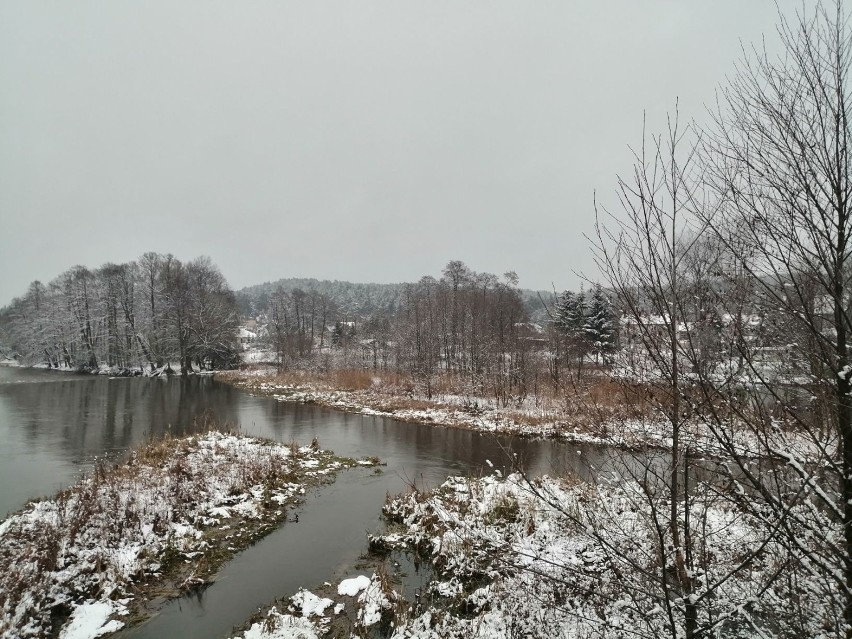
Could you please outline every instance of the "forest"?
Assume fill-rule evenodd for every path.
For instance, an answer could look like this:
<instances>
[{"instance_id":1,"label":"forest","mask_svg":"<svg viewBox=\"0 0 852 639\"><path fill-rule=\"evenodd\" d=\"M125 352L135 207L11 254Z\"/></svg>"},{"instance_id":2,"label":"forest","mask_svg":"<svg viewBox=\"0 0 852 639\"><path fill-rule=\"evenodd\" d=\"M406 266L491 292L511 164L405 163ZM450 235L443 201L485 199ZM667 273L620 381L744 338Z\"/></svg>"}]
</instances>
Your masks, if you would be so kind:
<instances>
[{"instance_id":1,"label":"forest","mask_svg":"<svg viewBox=\"0 0 852 639\"><path fill-rule=\"evenodd\" d=\"M459 394L492 398L503 406L522 404L527 398L558 394L566 375L582 376L585 359L603 365L616 348L618 323L608 295L600 285L593 286L587 301L585 293L536 293L518 288L518 275L509 271L502 276L474 271L462 261L453 260L444 267L439 277L425 276L415 283L388 285L359 285L298 280L307 287L293 286L294 280L254 288L252 298L243 291L239 295L257 310L257 338L252 348L280 371L370 370L393 374L406 380L412 391L431 400L437 386Z\"/></svg>"},{"instance_id":2,"label":"forest","mask_svg":"<svg viewBox=\"0 0 852 639\"><path fill-rule=\"evenodd\" d=\"M529 395L557 392L566 373L580 375L586 358L601 364L615 349L617 335L615 313L602 287L593 286L587 302L583 293L544 293L519 289L517 274L478 273L459 260L448 262L439 277L425 276L415 283L385 285L291 279L232 292L216 266L206 257L184 263L170 255L147 253L134 262L91 269L76 265L46 285L37 281L0 313L0 325L9 351L20 363L70 369L145 372L234 368L242 364L243 348L237 341L239 327L251 324L252 350L280 371L359 368L405 375L416 390L431 398L439 379L462 393L493 397L505 405L522 403Z\"/></svg>"},{"instance_id":3,"label":"forest","mask_svg":"<svg viewBox=\"0 0 852 639\"><path fill-rule=\"evenodd\" d=\"M174 363L184 375L194 369L229 368L239 364L237 332L239 317L234 295L218 268L205 256L184 263L173 256L148 252L135 261L121 264L106 264L94 270L81 266L72 267L48 283L33 281L25 294L0 311L0 335L13 356L21 363L94 372L103 366L117 373L135 373L171 370Z\"/></svg>"}]
</instances>

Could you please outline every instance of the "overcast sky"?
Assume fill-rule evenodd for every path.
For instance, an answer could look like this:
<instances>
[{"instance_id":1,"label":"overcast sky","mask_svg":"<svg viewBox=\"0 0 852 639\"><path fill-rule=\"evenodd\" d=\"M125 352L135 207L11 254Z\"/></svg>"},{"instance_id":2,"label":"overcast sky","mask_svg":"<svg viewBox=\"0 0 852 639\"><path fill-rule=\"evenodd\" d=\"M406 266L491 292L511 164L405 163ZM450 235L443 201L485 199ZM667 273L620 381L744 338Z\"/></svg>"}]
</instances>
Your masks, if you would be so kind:
<instances>
[{"instance_id":1,"label":"overcast sky","mask_svg":"<svg viewBox=\"0 0 852 639\"><path fill-rule=\"evenodd\" d=\"M640 142L644 109L655 127L679 97L682 112L700 119L717 86L732 72L742 42L775 41L776 6L774 0L479 1L294 2L284 1L55 2L0 0L0 305L23 293L32 279L48 281L72 265L128 261L147 251L170 252L183 259L208 254L235 288L288 276L379 282L410 281L439 272L450 259L461 259L477 271L516 271L524 288L577 287L576 272L595 274L585 234L593 230L593 193L612 202L617 174L630 172L628 145ZM781 2L786 13L799 3Z\"/></svg>"}]
</instances>

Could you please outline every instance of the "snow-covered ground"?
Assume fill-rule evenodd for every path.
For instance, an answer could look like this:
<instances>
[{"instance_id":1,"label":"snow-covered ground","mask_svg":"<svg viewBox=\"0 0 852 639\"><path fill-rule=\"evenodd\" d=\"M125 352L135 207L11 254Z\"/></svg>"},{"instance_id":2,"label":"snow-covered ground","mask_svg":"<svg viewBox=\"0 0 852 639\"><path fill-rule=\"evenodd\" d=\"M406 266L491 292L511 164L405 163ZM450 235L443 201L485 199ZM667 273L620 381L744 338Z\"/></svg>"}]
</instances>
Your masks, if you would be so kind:
<instances>
[{"instance_id":1,"label":"snow-covered ground","mask_svg":"<svg viewBox=\"0 0 852 639\"><path fill-rule=\"evenodd\" d=\"M301 500L307 486L330 479L338 469L371 463L339 458L314 446L297 447L237 435L212 432L202 435L154 442L133 452L124 464L97 467L93 473L53 498L34 502L0 524L0 638L44 637L61 625L60 639L87 639L122 628L126 618L144 615L147 589L169 590L175 594L206 581L223 561L283 521L287 506Z\"/></svg>"},{"instance_id":2,"label":"snow-covered ground","mask_svg":"<svg viewBox=\"0 0 852 639\"><path fill-rule=\"evenodd\" d=\"M430 586L431 594L396 617L392 639L532 638L637 637L673 636L672 625L684 637L686 597L680 596L674 575L675 553L659 536L665 536L667 501L649 497L644 487L629 483L596 486L546 477L530 482L517 474L504 479L496 475L476 480L454 477L432 493L412 493L389 501L384 512L399 525L397 531L371 538L375 549L406 549L432 560L437 574ZM827 573L799 561L802 557L771 536L765 523L748 516L706 491L691 513L694 546L701 555L691 576L696 586L688 599L696 603L699 625L713 637L829 637L840 631L840 597Z\"/></svg>"},{"instance_id":3,"label":"snow-covered ground","mask_svg":"<svg viewBox=\"0 0 852 639\"><path fill-rule=\"evenodd\" d=\"M347 636L360 637L380 626L387 628L395 617L395 605L401 598L391 589L388 580L374 573L371 577L360 575L342 580L335 589L336 601L327 597L322 597L303 589L291 597L286 611L281 612L275 607L268 610L263 617L233 639L318 639L333 632L334 636ZM351 609L353 615L332 629L332 625L336 620L344 617L347 608Z\"/></svg>"},{"instance_id":4,"label":"snow-covered ground","mask_svg":"<svg viewBox=\"0 0 852 639\"><path fill-rule=\"evenodd\" d=\"M439 488L428 493L414 492L388 500L384 511L390 523L387 533L369 536L371 549L380 556L389 551L410 553L433 565L432 580L410 598L385 575L361 575L323 586L320 595L303 590L261 615L235 639L318 639L322 637L388 637L392 639L526 639L645 638L685 636L686 602L694 602L700 636L769 639L812 637L825 638L842 635L842 598L829 569L803 557L814 542L802 534L802 544L792 549L763 518L747 515L708 486L695 485L689 525L694 553L688 577L694 582L691 595L684 596L676 576L677 553L671 545L667 527L669 501L632 482L592 485L574 480L545 477L531 481L517 474L504 478L498 474L478 479L451 477ZM832 540L841 541L842 531L825 519ZM681 527L687 525L683 507L677 509Z\"/></svg>"},{"instance_id":5,"label":"snow-covered ground","mask_svg":"<svg viewBox=\"0 0 852 639\"><path fill-rule=\"evenodd\" d=\"M143 367L111 366L101 362L97 368L77 367L70 367L63 364L52 367L45 363L38 363L30 365L23 364L17 360L12 359L0 360L0 366L46 370L70 373L83 373L114 377L163 377L180 374L180 363L174 362L153 369L147 365ZM198 375L212 375L217 371L209 370L194 370L189 374Z\"/></svg>"}]
</instances>

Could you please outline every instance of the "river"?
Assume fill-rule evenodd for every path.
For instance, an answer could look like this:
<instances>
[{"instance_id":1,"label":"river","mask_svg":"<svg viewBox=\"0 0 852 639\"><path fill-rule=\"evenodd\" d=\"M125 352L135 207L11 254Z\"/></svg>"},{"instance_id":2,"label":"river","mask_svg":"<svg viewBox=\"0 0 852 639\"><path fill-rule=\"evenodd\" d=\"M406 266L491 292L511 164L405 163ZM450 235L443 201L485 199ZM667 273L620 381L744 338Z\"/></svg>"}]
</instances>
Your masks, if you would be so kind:
<instances>
[{"instance_id":1,"label":"river","mask_svg":"<svg viewBox=\"0 0 852 639\"><path fill-rule=\"evenodd\" d=\"M322 447L350 457L378 456L386 465L378 475L372 468L341 472L334 484L319 488L298 511L298 520L287 523L228 563L220 572L215 583L198 595L170 601L148 622L117 635L125 639L173 637L214 639L226 636L252 614L275 599L352 573L366 548L365 532L381 529L381 507L387 494L402 492L414 483L419 488L435 487L451 474L477 474L491 472L491 467L508 471L517 460L531 474L573 471L585 475L598 472L613 460L608 449L544 440L514 439L458 429L406 423L386 418L343 413L320 407L254 396L208 377L177 379L117 378L0 367L0 515L17 510L32 498L55 493L91 467L96 457L117 458L132 445L167 432L177 435L191 432L194 417L211 410L218 420L238 426L242 432L286 442L308 443L316 436Z\"/></svg>"}]
</instances>

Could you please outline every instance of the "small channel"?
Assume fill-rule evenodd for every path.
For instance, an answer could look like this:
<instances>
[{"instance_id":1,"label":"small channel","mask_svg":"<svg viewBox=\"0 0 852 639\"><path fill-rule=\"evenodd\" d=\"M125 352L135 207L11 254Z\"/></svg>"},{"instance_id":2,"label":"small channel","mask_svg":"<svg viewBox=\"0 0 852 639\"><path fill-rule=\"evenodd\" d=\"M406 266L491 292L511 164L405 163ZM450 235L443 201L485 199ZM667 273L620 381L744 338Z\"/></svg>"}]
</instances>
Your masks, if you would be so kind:
<instances>
[{"instance_id":1,"label":"small channel","mask_svg":"<svg viewBox=\"0 0 852 639\"><path fill-rule=\"evenodd\" d=\"M118 456L131 445L170 432L178 436L190 430L194 417L211 410L219 420L237 424L243 432L286 442L308 443L316 436L322 447L350 457L379 456L386 464L377 475L372 468L339 473L337 481L308 495L305 504L291 513L291 520L228 563L211 586L199 593L169 602L148 622L117 635L123 639L164 637L207 638L225 637L259 608L302 587L310 588L339 578L353 569L366 548L365 533L381 528L381 508L386 495L404 491L413 484L420 488L435 487L451 474L483 474L495 468L508 472L514 463L521 463L530 474L576 472L583 476L606 470L613 460L609 449L543 440L524 440L333 411L320 407L256 397L209 378L171 379L115 379L0 367L0 513L17 510L30 498L51 494L71 482L99 456Z\"/></svg>"}]
</instances>

